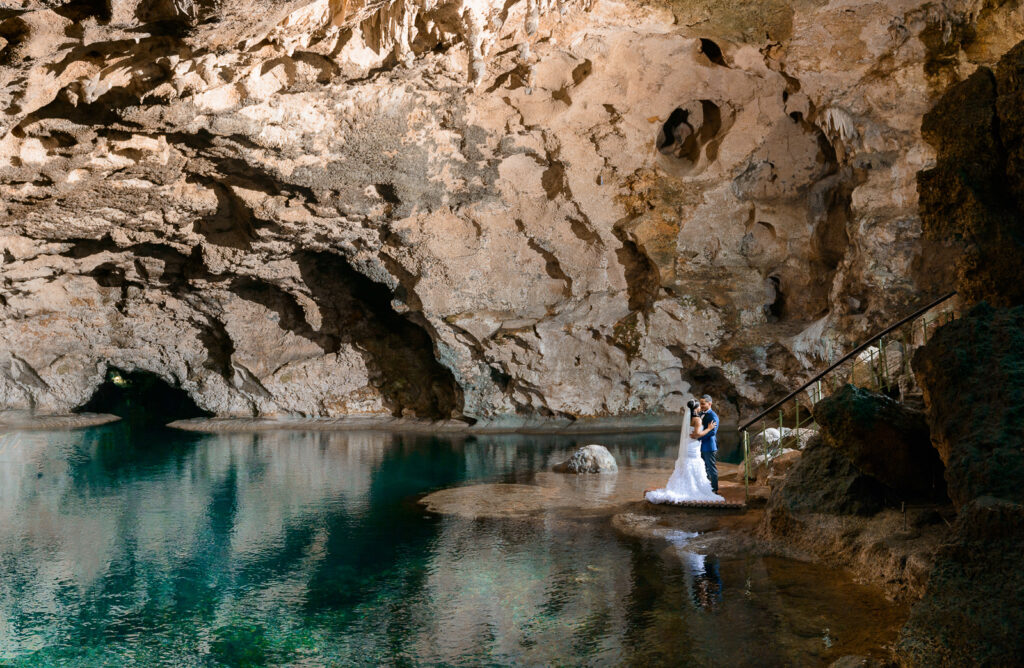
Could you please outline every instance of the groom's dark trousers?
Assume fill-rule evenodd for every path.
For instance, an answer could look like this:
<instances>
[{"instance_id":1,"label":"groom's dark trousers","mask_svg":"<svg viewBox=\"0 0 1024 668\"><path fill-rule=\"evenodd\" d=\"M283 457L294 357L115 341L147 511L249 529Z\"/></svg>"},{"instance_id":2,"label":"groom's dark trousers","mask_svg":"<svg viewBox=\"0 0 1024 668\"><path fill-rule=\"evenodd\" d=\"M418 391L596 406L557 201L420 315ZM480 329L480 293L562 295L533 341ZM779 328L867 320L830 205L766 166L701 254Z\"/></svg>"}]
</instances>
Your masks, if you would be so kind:
<instances>
[{"instance_id":1,"label":"groom's dark trousers","mask_svg":"<svg viewBox=\"0 0 1024 668\"><path fill-rule=\"evenodd\" d=\"M718 479L716 457L717 453L713 451L709 451L707 452L701 452L701 457L704 462L707 476L711 484L712 490L717 491L718 487Z\"/></svg>"}]
</instances>

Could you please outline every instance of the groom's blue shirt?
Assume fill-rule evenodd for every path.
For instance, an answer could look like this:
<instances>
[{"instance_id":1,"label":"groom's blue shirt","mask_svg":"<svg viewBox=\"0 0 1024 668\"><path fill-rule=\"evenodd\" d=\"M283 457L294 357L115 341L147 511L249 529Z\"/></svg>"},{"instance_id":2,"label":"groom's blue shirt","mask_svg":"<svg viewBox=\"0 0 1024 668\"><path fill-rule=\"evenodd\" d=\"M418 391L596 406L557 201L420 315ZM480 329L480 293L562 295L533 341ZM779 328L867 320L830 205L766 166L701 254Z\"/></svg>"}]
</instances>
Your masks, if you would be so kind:
<instances>
[{"instance_id":1,"label":"groom's blue shirt","mask_svg":"<svg viewBox=\"0 0 1024 668\"><path fill-rule=\"evenodd\" d=\"M715 423L715 427L700 439L701 443L701 452L717 452L717 443L716 436L718 427L720 423L718 416L713 410L709 409L702 417L702 424L705 429L713 420Z\"/></svg>"}]
</instances>

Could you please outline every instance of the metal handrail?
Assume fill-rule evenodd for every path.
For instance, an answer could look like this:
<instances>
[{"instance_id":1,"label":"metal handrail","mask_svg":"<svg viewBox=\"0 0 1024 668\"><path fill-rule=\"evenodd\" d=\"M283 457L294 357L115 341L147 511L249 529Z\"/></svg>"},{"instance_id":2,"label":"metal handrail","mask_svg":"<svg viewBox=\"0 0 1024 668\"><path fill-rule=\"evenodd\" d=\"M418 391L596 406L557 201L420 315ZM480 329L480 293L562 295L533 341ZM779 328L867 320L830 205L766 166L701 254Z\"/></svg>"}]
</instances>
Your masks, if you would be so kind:
<instances>
[{"instance_id":1,"label":"metal handrail","mask_svg":"<svg viewBox=\"0 0 1024 668\"><path fill-rule=\"evenodd\" d=\"M871 346L881 338L912 320L926 313L933 308L954 297L957 293L953 291L935 300L870 338L808 381L782 399L763 411L740 427L738 431L746 431L754 424L779 408L834 370Z\"/></svg>"}]
</instances>

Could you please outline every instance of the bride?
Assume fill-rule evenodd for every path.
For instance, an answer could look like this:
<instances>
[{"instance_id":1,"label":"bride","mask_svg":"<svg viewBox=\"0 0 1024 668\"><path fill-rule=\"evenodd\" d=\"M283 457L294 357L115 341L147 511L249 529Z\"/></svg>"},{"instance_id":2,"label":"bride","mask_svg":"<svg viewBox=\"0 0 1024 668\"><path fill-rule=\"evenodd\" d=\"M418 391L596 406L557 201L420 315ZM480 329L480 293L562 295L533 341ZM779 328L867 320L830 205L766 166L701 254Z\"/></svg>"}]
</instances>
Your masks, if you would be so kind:
<instances>
[{"instance_id":1,"label":"bride","mask_svg":"<svg viewBox=\"0 0 1024 668\"><path fill-rule=\"evenodd\" d=\"M697 402L691 400L687 405L690 410L690 430L687 435L685 423L680 438L680 447L674 470L665 488L650 490L645 493L646 500L655 504L699 501L722 502L726 499L712 491L700 453L700 444L699 435L702 431L702 420L696 413Z\"/></svg>"}]
</instances>

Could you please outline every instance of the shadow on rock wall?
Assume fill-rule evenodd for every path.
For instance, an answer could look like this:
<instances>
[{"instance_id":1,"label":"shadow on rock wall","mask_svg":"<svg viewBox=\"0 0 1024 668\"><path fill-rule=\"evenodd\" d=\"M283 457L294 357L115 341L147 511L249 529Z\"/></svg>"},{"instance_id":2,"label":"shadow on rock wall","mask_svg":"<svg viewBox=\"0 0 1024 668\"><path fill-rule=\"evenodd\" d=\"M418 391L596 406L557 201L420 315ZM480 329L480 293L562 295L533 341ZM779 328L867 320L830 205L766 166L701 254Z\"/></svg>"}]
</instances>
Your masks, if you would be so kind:
<instances>
[{"instance_id":1,"label":"shadow on rock wall","mask_svg":"<svg viewBox=\"0 0 1024 668\"><path fill-rule=\"evenodd\" d=\"M1024 284L1019 280L1024 257L1024 125L1024 41L1003 56L994 71L984 67L948 91L924 120L922 131L939 153L936 167L919 175L922 217L927 236L962 251L957 264L958 291L966 304L978 304L958 320L944 326L913 358L913 368L925 396L932 442L945 464L950 497L960 512L949 542L939 550L924 598L914 607L897 647L898 659L906 665L1018 665L1024 653L1024 574L1018 560L1024 549L1024 452Z\"/></svg>"}]
</instances>

